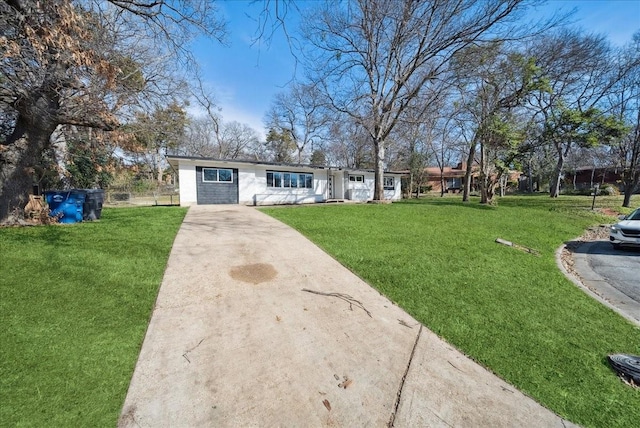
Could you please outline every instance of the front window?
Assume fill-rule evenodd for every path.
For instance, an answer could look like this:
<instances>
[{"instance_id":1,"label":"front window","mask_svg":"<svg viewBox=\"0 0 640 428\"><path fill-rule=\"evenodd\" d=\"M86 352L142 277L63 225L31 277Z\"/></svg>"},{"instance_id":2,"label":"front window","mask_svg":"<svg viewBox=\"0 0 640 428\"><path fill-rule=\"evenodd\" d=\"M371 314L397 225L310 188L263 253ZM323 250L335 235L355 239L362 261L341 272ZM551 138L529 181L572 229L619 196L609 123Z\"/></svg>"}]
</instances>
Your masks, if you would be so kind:
<instances>
[{"instance_id":1,"label":"front window","mask_svg":"<svg viewBox=\"0 0 640 428\"><path fill-rule=\"evenodd\" d=\"M357 182L361 183L364 182L364 176L362 175L349 175L349 181L352 182Z\"/></svg>"},{"instance_id":2,"label":"front window","mask_svg":"<svg viewBox=\"0 0 640 428\"><path fill-rule=\"evenodd\" d=\"M447 186L447 188L453 189L457 189L461 188L461 178L457 177L452 177L454 178L449 178L446 180Z\"/></svg>"},{"instance_id":3,"label":"front window","mask_svg":"<svg viewBox=\"0 0 640 428\"><path fill-rule=\"evenodd\" d=\"M233 173L231 169L209 168L202 168L202 178L203 182L218 182L233 183Z\"/></svg>"},{"instance_id":4,"label":"front window","mask_svg":"<svg viewBox=\"0 0 640 428\"><path fill-rule=\"evenodd\" d=\"M313 174L309 173L297 173L278 171L267 171L266 174L267 187L276 188L306 188L313 189Z\"/></svg>"},{"instance_id":5,"label":"front window","mask_svg":"<svg viewBox=\"0 0 640 428\"><path fill-rule=\"evenodd\" d=\"M384 177L384 181L383 184L384 190L393 190L395 189L394 182L394 177Z\"/></svg>"}]
</instances>

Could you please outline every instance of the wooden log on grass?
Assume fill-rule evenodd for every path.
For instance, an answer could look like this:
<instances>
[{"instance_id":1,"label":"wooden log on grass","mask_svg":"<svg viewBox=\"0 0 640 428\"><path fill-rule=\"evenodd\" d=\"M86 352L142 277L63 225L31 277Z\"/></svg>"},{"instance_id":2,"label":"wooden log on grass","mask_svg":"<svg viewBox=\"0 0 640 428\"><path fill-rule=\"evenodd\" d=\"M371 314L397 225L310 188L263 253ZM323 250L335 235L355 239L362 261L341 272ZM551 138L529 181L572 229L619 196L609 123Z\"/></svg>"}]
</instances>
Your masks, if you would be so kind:
<instances>
[{"instance_id":1,"label":"wooden log on grass","mask_svg":"<svg viewBox=\"0 0 640 428\"><path fill-rule=\"evenodd\" d=\"M534 249L514 243L500 238L496 238L495 242L503 245L518 249L518 250L532 254L536 255L540 255L540 252Z\"/></svg>"}]
</instances>

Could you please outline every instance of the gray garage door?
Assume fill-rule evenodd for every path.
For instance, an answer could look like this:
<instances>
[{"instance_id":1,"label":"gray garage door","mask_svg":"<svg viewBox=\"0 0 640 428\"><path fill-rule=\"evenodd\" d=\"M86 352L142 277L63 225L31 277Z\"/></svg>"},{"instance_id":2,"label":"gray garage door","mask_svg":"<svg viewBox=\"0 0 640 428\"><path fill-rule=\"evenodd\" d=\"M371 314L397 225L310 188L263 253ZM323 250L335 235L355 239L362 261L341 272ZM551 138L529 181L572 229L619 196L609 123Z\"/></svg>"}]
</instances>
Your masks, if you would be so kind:
<instances>
[{"instance_id":1,"label":"gray garage door","mask_svg":"<svg viewBox=\"0 0 640 428\"><path fill-rule=\"evenodd\" d=\"M196 167L197 199L197 204L238 204L238 170L229 168Z\"/></svg>"}]
</instances>

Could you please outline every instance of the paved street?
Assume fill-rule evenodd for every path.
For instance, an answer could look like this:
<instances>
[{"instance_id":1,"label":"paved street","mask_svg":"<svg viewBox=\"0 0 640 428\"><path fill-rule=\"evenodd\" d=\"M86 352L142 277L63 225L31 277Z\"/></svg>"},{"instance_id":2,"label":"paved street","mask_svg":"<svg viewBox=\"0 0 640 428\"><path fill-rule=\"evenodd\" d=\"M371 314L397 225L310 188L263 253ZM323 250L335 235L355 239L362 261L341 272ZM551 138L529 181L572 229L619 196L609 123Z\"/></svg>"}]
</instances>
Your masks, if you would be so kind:
<instances>
[{"instance_id":1,"label":"paved street","mask_svg":"<svg viewBox=\"0 0 640 428\"><path fill-rule=\"evenodd\" d=\"M615 288L640 304L640 249L614 249L607 241L599 241L589 250L588 257L588 261L593 271L605 279Z\"/></svg>"},{"instance_id":2,"label":"paved street","mask_svg":"<svg viewBox=\"0 0 640 428\"><path fill-rule=\"evenodd\" d=\"M574 268L578 275L582 284L597 298L636 324L640 326L640 249L614 249L606 239L582 244L573 252Z\"/></svg>"}]
</instances>

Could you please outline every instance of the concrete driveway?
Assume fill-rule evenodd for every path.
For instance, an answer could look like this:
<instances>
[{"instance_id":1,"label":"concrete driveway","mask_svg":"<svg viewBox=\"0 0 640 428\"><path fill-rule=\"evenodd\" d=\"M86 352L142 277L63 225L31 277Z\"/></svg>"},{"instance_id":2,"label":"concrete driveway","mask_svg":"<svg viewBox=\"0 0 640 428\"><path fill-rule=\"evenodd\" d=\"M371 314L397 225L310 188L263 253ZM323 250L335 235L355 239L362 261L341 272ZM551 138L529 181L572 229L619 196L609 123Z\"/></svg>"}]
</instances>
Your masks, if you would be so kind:
<instances>
[{"instance_id":1,"label":"concrete driveway","mask_svg":"<svg viewBox=\"0 0 640 428\"><path fill-rule=\"evenodd\" d=\"M461 354L291 228L254 209L242 206L195 206L190 209L175 240L159 294L122 411L119 427L280 426L425 426L460 427L479 426L506 427L530 426L561 427L571 425Z\"/></svg>"}]
</instances>

